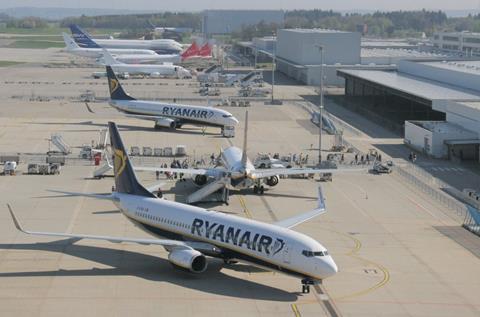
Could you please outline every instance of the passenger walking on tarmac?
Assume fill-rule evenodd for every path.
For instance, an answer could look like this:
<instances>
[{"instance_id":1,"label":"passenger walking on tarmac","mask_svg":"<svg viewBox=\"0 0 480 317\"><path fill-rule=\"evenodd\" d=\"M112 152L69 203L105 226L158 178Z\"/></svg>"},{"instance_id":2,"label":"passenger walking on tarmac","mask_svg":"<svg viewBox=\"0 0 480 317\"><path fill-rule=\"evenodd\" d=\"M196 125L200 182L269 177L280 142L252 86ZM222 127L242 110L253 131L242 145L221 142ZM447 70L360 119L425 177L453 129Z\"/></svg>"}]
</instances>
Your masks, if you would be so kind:
<instances>
[{"instance_id":1,"label":"passenger walking on tarmac","mask_svg":"<svg viewBox=\"0 0 480 317\"><path fill-rule=\"evenodd\" d=\"M342 154L341 157L341 161L343 164L344 160L344 154ZM307 154L307 156L308 156L308 155Z\"/></svg>"},{"instance_id":2,"label":"passenger walking on tarmac","mask_svg":"<svg viewBox=\"0 0 480 317\"><path fill-rule=\"evenodd\" d=\"M294 163L296 164L297 163L296 159L297 157L295 153L293 154L293 158L292 158Z\"/></svg>"},{"instance_id":3,"label":"passenger walking on tarmac","mask_svg":"<svg viewBox=\"0 0 480 317\"><path fill-rule=\"evenodd\" d=\"M381 162L382 161L382 157L380 153L378 156L378 161Z\"/></svg>"},{"instance_id":4,"label":"passenger walking on tarmac","mask_svg":"<svg viewBox=\"0 0 480 317\"><path fill-rule=\"evenodd\" d=\"M364 161L364 157L365 156L361 155L361 162L363 165Z\"/></svg>"},{"instance_id":5,"label":"passenger walking on tarmac","mask_svg":"<svg viewBox=\"0 0 480 317\"><path fill-rule=\"evenodd\" d=\"M355 163L359 162L358 161L358 153L356 153L355 156Z\"/></svg>"},{"instance_id":6,"label":"passenger walking on tarmac","mask_svg":"<svg viewBox=\"0 0 480 317\"><path fill-rule=\"evenodd\" d=\"M367 164L368 164L370 160L369 155L370 154L366 154L366 160Z\"/></svg>"},{"instance_id":7,"label":"passenger walking on tarmac","mask_svg":"<svg viewBox=\"0 0 480 317\"><path fill-rule=\"evenodd\" d=\"M210 163L212 166L215 162L215 155L213 152L210 157L211 161Z\"/></svg>"},{"instance_id":8,"label":"passenger walking on tarmac","mask_svg":"<svg viewBox=\"0 0 480 317\"><path fill-rule=\"evenodd\" d=\"M173 160L170 166L172 168L176 168L176 162L177 161ZM177 173L174 172L173 175L174 179L177 179Z\"/></svg>"},{"instance_id":9,"label":"passenger walking on tarmac","mask_svg":"<svg viewBox=\"0 0 480 317\"><path fill-rule=\"evenodd\" d=\"M156 180L160 180L159 179L160 172L158 171L154 172L156 173Z\"/></svg>"}]
</instances>

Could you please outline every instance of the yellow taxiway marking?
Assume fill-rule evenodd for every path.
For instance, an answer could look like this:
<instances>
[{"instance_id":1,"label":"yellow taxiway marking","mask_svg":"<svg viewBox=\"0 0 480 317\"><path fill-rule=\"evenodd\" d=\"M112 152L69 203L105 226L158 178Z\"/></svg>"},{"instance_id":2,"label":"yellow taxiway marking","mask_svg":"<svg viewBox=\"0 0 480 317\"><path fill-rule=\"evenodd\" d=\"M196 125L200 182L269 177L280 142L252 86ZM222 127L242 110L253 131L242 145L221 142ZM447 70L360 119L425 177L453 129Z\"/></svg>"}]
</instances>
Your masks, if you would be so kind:
<instances>
[{"instance_id":1,"label":"yellow taxiway marking","mask_svg":"<svg viewBox=\"0 0 480 317\"><path fill-rule=\"evenodd\" d=\"M335 297L335 300L341 300L348 299L359 296L364 295L382 287L389 282L390 278L390 274L388 270L383 266L377 263L359 256L357 254L360 250L362 246L361 241L356 238L352 236L335 230L323 228L323 230L327 230L337 234L341 235L350 239L354 242L354 247L350 251L345 254L350 256L364 263L367 263L378 268L383 273L383 277L381 281L374 285L370 287L363 290L358 291L351 294L345 295L339 297Z\"/></svg>"},{"instance_id":2,"label":"yellow taxiway marking","mask_svg":"<svg viewBox=\"0 0 480 317\"><path fill-rule=\"evenodd\" d=\"M244 212L248 218L253 219L252 215L248 209L246 205L246 203L243 197L241 196L236 196L240 199L239 200Z\"/></svg>"},{"instance_id":3,"label":"yellow taxiway marking","mask_svg":"<svg viewBox=\"0 0 480 317\"><path fill-rule=\"evenodd\" d=\"M291 304L291 307L295 317L300 317L301 315L296 304Z\"/></svg>"}]
</instances>

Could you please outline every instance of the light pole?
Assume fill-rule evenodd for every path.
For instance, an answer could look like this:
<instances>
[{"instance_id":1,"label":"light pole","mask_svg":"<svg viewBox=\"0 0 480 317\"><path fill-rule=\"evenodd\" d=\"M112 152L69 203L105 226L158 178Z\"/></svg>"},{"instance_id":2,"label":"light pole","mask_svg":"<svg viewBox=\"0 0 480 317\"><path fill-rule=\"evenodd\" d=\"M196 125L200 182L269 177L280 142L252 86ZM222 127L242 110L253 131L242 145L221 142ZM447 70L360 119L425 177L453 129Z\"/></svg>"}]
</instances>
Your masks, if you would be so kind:
<instances>
[{"instance_id":1,"label":"light pole","mask_svg":"<svg viewBox=\"0 0 480 317\"><path fill-rule=\"evenodd\" d=\"M272 106L274 103L274 88L275 78L276 60L276 51L274 47L272 58L272 79L271 96L271 100Z\"/></svg>"},{"instance_id":2,"label":"light pole","mask_svg":"<svg viewBox=\"0 0 480 317\"><path fill-rule=\"evenodd\" d=\"M324 46L322 45L317 45L319 44L315 45L319 50L321 59L320 72L320 89L319 93L320 97L319 116L319 157L318 155L319 162L319 166L321 165L322 159L321 153L322 149L322 138L323 122L322 117L323 119L324 97Z\"/></svg>"}]
</instances>

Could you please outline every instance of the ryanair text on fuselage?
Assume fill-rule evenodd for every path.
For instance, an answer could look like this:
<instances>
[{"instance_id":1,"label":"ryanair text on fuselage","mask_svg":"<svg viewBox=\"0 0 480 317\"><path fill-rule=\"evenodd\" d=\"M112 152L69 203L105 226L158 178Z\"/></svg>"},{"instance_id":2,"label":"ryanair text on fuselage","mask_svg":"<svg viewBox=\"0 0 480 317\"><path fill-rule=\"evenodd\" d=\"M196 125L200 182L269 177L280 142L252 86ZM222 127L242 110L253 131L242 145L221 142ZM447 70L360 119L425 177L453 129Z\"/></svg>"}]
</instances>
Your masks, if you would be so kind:
<instances>
[{"instance_id":1,"label":"ryanair text on fuselage","mask_svg":"<svg viewBox=\"0 0 480 317\"><path fill-rule=\"evenodd\" d=\"M168 106L164 106L162 110L162 114L168 116L177 116L196 118L202 118L206 119L210 118L214 115L213 111L200 110L184 108L181 108L177 106L173 107Z\"/></svg>"},{"instance_id":2,"label":"ryanair text on fuselage","mask_svg":"<svg viewBox=\"0 0 480 317\"><path fill-rule=\"evenodd\" d=\"M285 244L283 240L278 238L274 240L272 237L265 235L251 232L247 230L238 229L231 226L226 226L222 224L214 223L197 218L194 218L191 228L191 234L206 238L219 241L241 247L246 246L246 248L267 254L273 256L282 250Z\"/></svg>"}]
</instances>

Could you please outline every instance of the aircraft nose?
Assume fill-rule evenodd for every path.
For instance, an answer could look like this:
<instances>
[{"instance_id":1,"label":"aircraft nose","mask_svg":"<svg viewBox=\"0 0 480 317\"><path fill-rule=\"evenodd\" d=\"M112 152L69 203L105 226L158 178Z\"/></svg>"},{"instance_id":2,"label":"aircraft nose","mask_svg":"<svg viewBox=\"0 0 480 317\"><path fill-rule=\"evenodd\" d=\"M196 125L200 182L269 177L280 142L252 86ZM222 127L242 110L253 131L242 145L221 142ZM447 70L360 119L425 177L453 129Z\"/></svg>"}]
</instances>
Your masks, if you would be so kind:
<instances>
[{"instance_id":1,"label":"aircraft nose","mask_svg":"<svg viewBox=\"0 0 480 317\"><path fill-rule=\"evenodd\" d=\"M233 117L231 118L230 119L232 123L232 125L235 125L239 123L239 120Z\"/></svg>"},{"instance_id":2,"label":"aircraft nose","mask_svg":"<svg viewBox=\"0 0 480 317\"><path fill-rule=\"evenodd\" d=\"M324 259L323 258L324 262L322 268L322 272L325 277L329 277L334 275L338 272L338 268L336 264L333 259L329 256Z\"/></svg>"}]
</instances>

